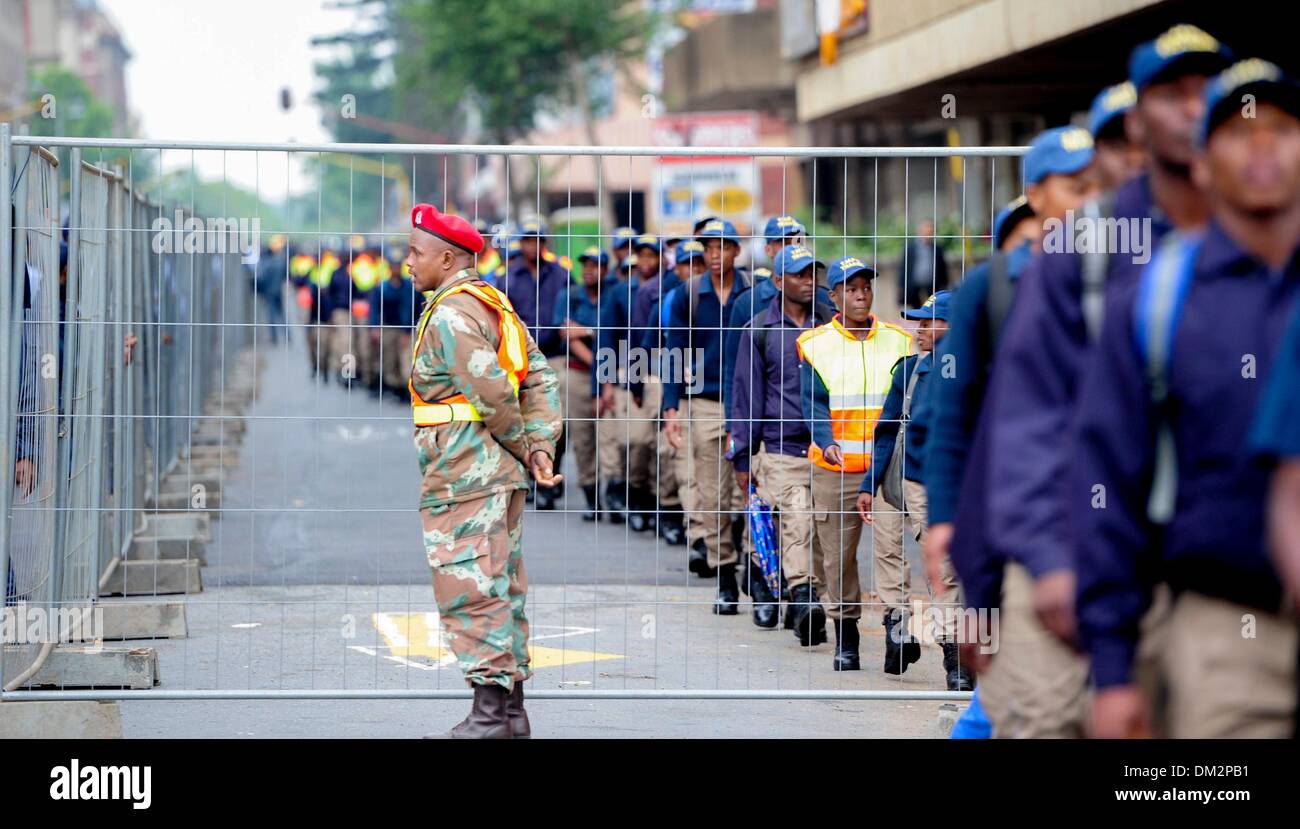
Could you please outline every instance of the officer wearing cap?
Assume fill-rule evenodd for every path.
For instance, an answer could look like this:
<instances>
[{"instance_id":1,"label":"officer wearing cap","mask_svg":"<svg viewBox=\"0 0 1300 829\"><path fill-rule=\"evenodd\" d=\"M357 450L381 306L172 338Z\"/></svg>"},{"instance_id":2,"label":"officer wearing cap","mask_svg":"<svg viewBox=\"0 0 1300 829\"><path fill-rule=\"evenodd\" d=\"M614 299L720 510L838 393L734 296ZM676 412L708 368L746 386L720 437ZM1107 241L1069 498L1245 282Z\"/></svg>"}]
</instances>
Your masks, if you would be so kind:
<instances>
[{"instance_id":1,"label":"officer wearing cap","mask_svg":"<svg viewBox=\"0 0 1300 829\"><path fill-rule=\"evenodd\" d=\"M633 228L626 225L618 228L611 234L610 245L610 252L612 256L612 261L617 264L621 263L629 256L633 254L633 243L640 234Z\"/></svg>"},{"instance_id":2,"label":"officer wearing cap","mask_svg":"<svg viewBox=\"0 0 1300 829\"><path fill-rule=\"evenodd\" d=\"M1140 173L1144 162L1142 147L1128 139L1125 114L1137 103L1136 89L1129 80L1103 89L1095 98L1088 113L1088 128L1093 137L1096 155L1096 167L1101 188L1105 191L1112 191Z\"/></svg>"},{"instance_id":3,"label":"officer wearing cap","mask_svg":"<svg viewBox=\"0 0 1300 829\"><path fill-rule=\"evenodd\" d=\"M997 366L999 377L988 402L988 480L999 484L989 489L986 550L1006 552L1010 562L1003 571L1017 583L1011 592L1030 592L1032 597L1002 612L1003 630L1026 637L1019 660L1010 650L1007 675L1021 674L1025 680L1015 683L1016 711L1032 713L1020 718L999 708L999 679L995 675L988 710L997 734L1079 735L1085 724L1086 665L1073 655L1076 641L1074 548L1080 543L1067 520L1070 507L1064 485L1070 465L1069 444L1060 439L1075 421L1083 376L1101 329L1106 294L1129 291L1162 239L1177 227L1192 230L1204 223L1207 200L1191 180L1190 165L1195 153L1207 73L1227 65L1227 49L1195 27L1175 26L1156 40L1136 47L1130 65L1130 80L1137 93L1136 103L1125 116L1128 134L1140 137L1148 162L1147 170L1097 205L1087 205L1079 216L1114 219L1127 231L1127 246L1113 252L1099 247L1085 253L1051 250L1035 258L1018 283L1015 313L1008 320ZM1149 658L1155 658L1164 608L1158 600L1144 621ZM977 607L997 600L995 591L964 581L967 601ZM1030 614L1017 614L1015 607L1033 609ZM988 572L998 570L990 558Z\"/></svg>"},{"instance_id":4,"label":"officer wearing cap","mask_svg":"<svg viewBox=\"0 0 1300 829\"><path fill-rule=\"evenodd\" d=\"M674 252L674 268L639 285L634 301L634 313L646 321L643 338L639 344L646 353L659 358L651 360L651 374L646 383L645 411L652 416L657 416L662 406L663 351L666 347L667 322L663 314L675 289L705 271L704 246L696 239L679 242ZM668 545L679 546L686 543L685 511L693 505L693 489L689 484L691 478L686 468L685 452L676 448L669 442L663 428L658 428L656 434L658 513L656 525L658 534Z\"/></svg>"},{"instance_id":5,"label":"officer wearing cap","mask_svg":"<svg viewBox=\"0 0 1300 829\"><path fill-rule=\"evenodd\" d=\"M813 312L819 270L826 268L805 245L789 245L774 256L773 277L780 298L742 329L735 370L730 421L735 475L742 494L748 494L752 482L761 498L780 513L780 548L782 569L789 588L809 586L815 591L823 587L820 557L814 557L812 498L807 459L812 434L803 416L797 339L801 333L828 322L830 314ZM753 622L761 628L777 625L777 600L751 556L742 585L753 600ZM761 452L762 465L753 463Z\"/></svg>"},{"instance_id":6,"label":"officer wearing cap","mask_svg":"<svg viewBox=\"0 0 1300 829\"><path fill-rule=\"evenodd\" d=\"M1077 545L1077 615L1081 642L1093 660L1092 724L1098 736L1245 737L1293 737L1296 711L1297 624L1266 548L1267 468L1251 460L1246 442L1280 343L1300 297L1300 86L1270 62L1248 59L1233 65L1208 82L1201 130L1204 152L1193 160L1192 178L1207 194L1212 218L1203 233L1171 235L1142 270L1133 291L1111 294L1105 321L1079 396L1078 435L1070 460L1069 516L1087 543ZM1168 583L1174 596L1156 667L1165 692L1164 711L1153 711L1135 676L1141 616L1150 601L1152 577ZM1099 486L1106 494L1105 509L1094 509Z\"/></svg>"},{"instance_id":7,"label":"officer wearing cap","mask_svg":"<svg viewBox=\"0 0 1300 829\"><path fill-rule=\"evenodd\" d=\"M567 415L568 434L573 446L586 507L582 515L583 521L595 521L599 519L597 489L598 481L595 395L592 382L602 285L606 279L609 261L608 254L595 245L585 249L579 257L582 283L571 286L557 298L553 322L561 331L568 345L567 370L560 375L561 395Z\"/></svg>"},{"instance_id":8,"label":"officer wearing cap","mask_svg":"<svg viewBox=\"0 0 1300 829\"><path fill-rule=\"evenodd\" d=\"M559 328L551 324L551 315L559 295L568 289L570 282L569 272L550 256L547 246L547 229L539 218L521 222L519 229L520 256L511 260L501 286L558 376L567 371L566 343ZM563 495L563 485L537 490L535 505L538 510L551 510ZM556 467L561 469L567 440L562 433L557 450Z\"/></svg>"},{"instance_id":9,"label":"officer wearing cap","mask_svg":"<svg viewBox=\"0 0 1300 829\"><path fill-rule=\"evenodd\" d=\"M1006 254L1023 246L1025 242L1037 242L1041 231L1041 223L1036 217L1025 195L1021 195L1000 209L994 220L992 227L992 249Z\"/></svg>"},{"instance_id":10,"label":"officer wearing cap","mask_svg":"<svg viewBox=\"0 0 1300 829\"><path fill-rule=\"evenodd\" d=\"M414 206L407 261L416 291L430 292L417 327L410 386L416 445L422 476L420 514L443 638L475 693L471 713L446 736L469 738L504 738L529 736L522 684L531 674L525 606L527 583L522 554L522 518L529 473L543 490L559 482L553 461L562 425L558 379L505 295L481 280L473 262L484 246L482 237L464 218L439 212L432 204Z\"/></svg>"},{"instance_id":11,"label":"officer wearing cap","mask_svg":"<svg viewBox=\"0 0 1300 829\"><path fill-rule=\"evenodd\" d=\"M790 588L791 603L796 607L795 633L802 645L816 645L825 640L824 622L827 612L835 622L837 637L836 669L854 668L862 597L855 556L863 527L856 510L861 477L870 469L873 434L892 380L892 367L911 352L911 335L898 326L881 321L872 312L876 271L854 256L837 259L829 268L827 280L837 312L830 322L799 335L797 345L802 363L802 410L813 434L808 456L813 462L811 482L816 538L821 551L828 607L824 612L812 587ZM884 619L888 644L902 617L886 611ZM892 672L887 649L886 670Z\"/></svg>"},{"instance_id":12,"label":"officer wearing cap","mask_svg":"<svg viewBox=\"0 0 1300 829\"><path fill-rule=\"evenodd\" d=\"M266 253L260 257L256 265L255 289L262 301L266 317L265 323L269 329L270 340L273 344L278 342L281 328L285 326L284 307L284 290L288 265L285 235L275 234L270 238Z\"/></svg>"},{"instance_id":13,"label":"officer wearing cap","mask_svg":"<svg viewBox=\"0 0 1300 829\"><path fill-rule=\"evenodd\" d=\"M913 538L923 544L927 526L924 469L926 440L934 409L931 392L934 347L947 331L951 291L944 290L930 296L921 308L904 310L903 317L919 321L916 338L919 353L902 358L893 369L893 379L874 433L870 470L863 478L856 506L863 521L872 527L875 590L886 608L906 607L910 590L910 578L903 545L904 522L911 524ZM944 613L936 639L941 646L948 690L969 691L973 686L968 672L959 664L956 639L956 612L961 606L956 575L950 562L944 562L940 583L929 585L932 603Z\"/></svg>"},{"instance_id":14,"label":"officer wearing cap","mask_svg":"<svg viewBox=\"0 0 1300 829\"><path fill-rule=\"evenodd\" d=\"M748 286L748 277L734 266L741 249L741 238L732 222L715 218L702 225L697 236L704 248L707 271L676 289L668 303L667 357L676 363L664 376L664 409L667 437L674 448L688 451L696 506L688 515L689 569L699 577L718 577L718 597L713 612L725 615L738 614L739 588L736 578L737 555L731 531L732 511L740 506L740 494L736 487L728 452L725 400L730 391L722 389L723 327L742 288Z\"/></svg>"},{"instance_id":15,"label":"officer wearing cap","mask_svg":"<svg viewBox=\"0 0 1300 829\"><path fill-rule=\"evenodd\" d=\"M405 362L411 352L410 338L416 322L417 310L414 289L406 266L392 267L384 257L381 272L386 271L386 275L377 287L370 310L370 325L379 337L378 347L382 388L391 393L405 395Z\"/></svg>"}]
</instances>

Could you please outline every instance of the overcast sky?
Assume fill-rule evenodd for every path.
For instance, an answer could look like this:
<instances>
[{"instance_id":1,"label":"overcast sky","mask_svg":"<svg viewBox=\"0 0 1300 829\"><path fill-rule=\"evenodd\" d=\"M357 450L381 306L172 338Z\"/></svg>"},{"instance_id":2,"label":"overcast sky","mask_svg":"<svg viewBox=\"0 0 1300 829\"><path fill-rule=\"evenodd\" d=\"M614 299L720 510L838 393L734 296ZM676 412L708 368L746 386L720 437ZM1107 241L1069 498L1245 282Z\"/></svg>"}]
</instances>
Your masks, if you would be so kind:
<instances>
[{"instance_id":1,"label":"overcast sky","mask_svg":"<svg viewBox=\"0 0 1300 829\"><path fill-rule=\"evenodd\" d=\"M168 0L99 0L119 27L132 57L127 66L128 105L140 121L140 133L144 138L231 141L320 141L329 139L310 95L316 84L311 63L323 55L309 45L313 36L349 30L357 19L352 11L323 9L321 0ZM286 186L286 157L284 153L216 153L194 153L194 164L202 178L221 178L224 166L226 177L252 190L257 185L270 200L282 197ZM173 151L163 155L166 167L190 164L189 152ZM289 87L295 107L287 114L279 108L279 89Z\"/></svg>"}]
</instances>

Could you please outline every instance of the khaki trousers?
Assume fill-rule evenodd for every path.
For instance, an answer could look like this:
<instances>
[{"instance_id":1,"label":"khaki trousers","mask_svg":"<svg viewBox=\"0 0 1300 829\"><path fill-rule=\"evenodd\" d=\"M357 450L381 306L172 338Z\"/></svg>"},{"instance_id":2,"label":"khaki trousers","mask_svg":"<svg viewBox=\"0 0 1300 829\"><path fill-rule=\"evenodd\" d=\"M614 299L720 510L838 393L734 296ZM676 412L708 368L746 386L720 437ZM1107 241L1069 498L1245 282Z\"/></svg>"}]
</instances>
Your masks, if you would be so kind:
<instances>
[{"instance_id":1,"label":"khaki trousers","mask_svg":"<svg viewBox=\"0 0 1300 829\"><path fill-rule=\"evenodd\" d=\"M1059 640L1041 625L1032 607L1033 579L1029 571L1021 565L1009 561L1005 568L998 624L998 649L987 670L980 678L980 698L992 724L994 738L1075 738L1083 736L1088 682L1088 662Z\"/></svg>"},{"instance_id":2,"label":"khaki trousers","mask_svg":"<svg viewBox=\"0 0 1300 829\"><path fill-rule=\"evenodd\" d=\"M1160 666L1168 696L1165 714L1169 738L1289 738L1294 736L1297 695L1297 659L1298 627L1295 618L1267 612L1185 590L1175 597L1165 630Z\"/></svg>"},{"instance_id":3,"label":"khaki trousers","mask_svg":"<svg viewBox=\"0 0 1300 829\"><path fill-rule=\"evenodd\" d=\"M404 388L409 378L407 372L411 362L411 350L410 333L404 330L386 328L381 331L381 356L383 383L391 388Z\"/></svg>"},{"instance_id":4,"label":"khaki trousers","mask_svg":"<svg viewBox=\"0 0 1300 829\"><path fill-rule=\"evenodd\" d=\"M773 508L780 542L782 570L790 587L811 584L820 596L825 586L821 557L814 554L815 525L813 506L811 464L807 457L797 457L765 452L755 456L751 463L751 469L758 483L756 488L760 497Z\"/></svg>"},{"instance_id":5,"label":"khaki trousers","mask_svg":"<svg viewBox=\"0 0 1300 829\"><path fill-rule=\"evenodd\" d=\"M564 426L567 436L567 445L574 454L580 485L585 487L597 484L597 455L595 407L595 399L592 395L591 375L589 371L570 367L566 357L554 357L549 360L560 381L560 396L565 414Z\"/></svg>"},{"instance_id":6,"label":"khaki trousers","mask_svg":"<svg viewBox=\"0 0 1300 829\"><path fill-rule=\"evenodd\" d=\"M656 377L651 376L644 387L643 409L647 417L651 419L651 447L654 481L651 488L656 491L659 508L669 510L682 508L683 498L679 494L682 478L679 474L679 468L682 464L678 457L680 453L671 446L659 424L663 392L662 382Z\"/></svg>"},{"instance_id":7,"label":"khaki trousers","mask_svg":"<svg viewBox=\"0 0 1300 829\"><path fill-rule=\"evenodd\" d=\"M863 525L855 507L862 473L841 473L812 464L812 495L816 541L821 552L827 616L833 619L860 619L862 614L862 597L856 556Z\"/></svg>"},{"instance_id":8,"label":"khaki trousers","mask_svg":"<svg viewBox=\"0 0 1300 829\"><path fill-rule=\"evenodd\" d=\"M679 410L679 417L683 418L684 448L690 459L688 485L694 488L692 508L688 511L687 533L690 544L702 538L706 546L710 566L733 565L739 560L730 538L731 514L742 505L731 461L725 458L727 437L724 413L721 402L695 397L684 399Z\"/></svg>"},{"instance_id":9,"label":"khaki trousers","mask_svg":"<svg viewBox=\"0 0 1300 829\"><path fill-rule=\"evenodd\" d=\"M904 544L904 528L908 524L913 539L923 546L928 526L927 516L928 506L926 491L921 483L903 479L904 512L885 502L878 489L872 500L872 524L874 589L886 609L905 608L910 597L910 568L906 559ZM936 635L939 643L956 642L957 613L961 610L960 588L951 560L944 558L940 585L928 585L932 603L943 611L943 625Z\"/></svg>"},{"instance_id":10,"label":"khaki trousers","mask_svg":"<svg viewBox=\"0 0 1300 829\"><path fill-rule=\"evenodd\" d=\"M618 386L615 390L615 407L603 415L596 429L602 478L607 481L625 481L630 488L647 487L654 473L655 433L657 426L656 413L644 404L637 404L632 394L625 388Z\"/></svg>"}]
</instances>

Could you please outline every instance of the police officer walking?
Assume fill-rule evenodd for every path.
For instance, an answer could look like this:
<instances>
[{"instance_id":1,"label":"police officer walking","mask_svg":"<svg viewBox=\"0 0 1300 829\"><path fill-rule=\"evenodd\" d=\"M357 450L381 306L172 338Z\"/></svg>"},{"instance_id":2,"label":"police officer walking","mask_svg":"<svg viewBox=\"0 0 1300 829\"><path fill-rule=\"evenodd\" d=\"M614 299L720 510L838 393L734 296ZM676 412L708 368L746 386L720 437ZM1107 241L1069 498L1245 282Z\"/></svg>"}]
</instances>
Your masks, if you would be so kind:
<instances>
[{"instance_id":1,"label":"police officer walking","mask_svg":"<svg viewBox=\"0 0 1300 829\"><path fill-rule=\"evenodd\" d=\"M434 292L426 302L416 333L410 387L417 452L423 478L420 505L424 539L443 636L475 694L471 713L446 736L457 738L517 738L530 736L522 685L531 675L525 605L527 582L522 555L522 519L529 473L542 489L556 486L562 477L554 472L554 457L562 423L558 379L505 295L482 281L473 261L484 245L482 237L464 218L439 212L432 204L414 206L407 261L416 291Z\"/></svg>"}]
</instances>

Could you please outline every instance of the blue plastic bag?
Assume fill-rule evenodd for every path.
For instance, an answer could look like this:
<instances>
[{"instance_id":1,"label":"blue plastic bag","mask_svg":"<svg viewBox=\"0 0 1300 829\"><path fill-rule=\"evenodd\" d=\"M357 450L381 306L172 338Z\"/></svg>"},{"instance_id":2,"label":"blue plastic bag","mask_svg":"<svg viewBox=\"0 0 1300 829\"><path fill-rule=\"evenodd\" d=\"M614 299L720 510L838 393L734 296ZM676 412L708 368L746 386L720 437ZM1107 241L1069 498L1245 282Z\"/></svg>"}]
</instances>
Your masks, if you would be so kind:
<instances>
[{"instance_id":1,"label":"blue plastic bag","mask_svg":"<svg viewBox=\"0 0 1300 829\"><path fill-rule=\"evenodd\" d=\"M780 553L775 531L771 507L760 498L751 483L747 508L749 527L762 574L774 596L780 593Z\"/></svg>"}]
</instances>

